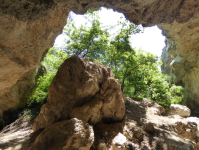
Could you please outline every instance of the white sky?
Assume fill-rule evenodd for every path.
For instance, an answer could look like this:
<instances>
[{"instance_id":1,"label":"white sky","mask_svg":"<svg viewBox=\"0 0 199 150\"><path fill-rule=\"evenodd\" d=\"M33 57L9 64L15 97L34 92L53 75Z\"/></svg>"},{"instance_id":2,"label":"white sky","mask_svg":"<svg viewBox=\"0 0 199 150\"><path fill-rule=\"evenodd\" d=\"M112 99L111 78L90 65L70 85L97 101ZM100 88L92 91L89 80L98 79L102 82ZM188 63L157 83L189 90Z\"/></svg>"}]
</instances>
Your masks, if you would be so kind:
<instances>
[{"instance_id":1,"label":"white sky","mask_svg":"<svg viewBox=\"0 0 199 150\"><path fill-rule=\"evenodd\" d=\"M156 26L151 27L145 28L144 33L137 34L132 36L131 40L132 44L132 47L137 49L140 48L143 50L150 52L158 56L162 56L161 55L162 50L165 45L164 41L165 39L165 37L161 34L161 30ZM115 12L111 9L108 10L104 8L101 8L100 13L99 11L100 21L103 25L104 26L108 26L117 24L117 22L123 14L121 13ZM83 15L76 15L72 16L76 19L74 19L76 25L80 25L85 23L85 20ZM55 45L60 46L64 43L64 37L63 35L59 35L56 39L55 41Z\"/></svg>"}]
</instances>

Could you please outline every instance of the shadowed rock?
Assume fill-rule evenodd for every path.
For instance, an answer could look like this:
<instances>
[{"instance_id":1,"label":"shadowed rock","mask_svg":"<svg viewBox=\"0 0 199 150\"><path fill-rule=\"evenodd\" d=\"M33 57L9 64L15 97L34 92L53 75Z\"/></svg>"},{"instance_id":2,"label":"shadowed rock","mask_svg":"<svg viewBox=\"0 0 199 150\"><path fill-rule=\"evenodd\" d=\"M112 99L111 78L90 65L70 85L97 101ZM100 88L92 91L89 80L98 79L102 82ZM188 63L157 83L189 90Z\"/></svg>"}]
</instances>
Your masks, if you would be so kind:
<instances>
[{"instance_id":1,"label":"shadowed rock","mask_svg":"<svg viewBox=\"0 0 199 150\"><path fill-rule=\"evenodd\" d=\"M36 139L34 143L29 149L30 150L75 150L79 149L84 150L89 150L94 141L94 134L92 126L82 121L75 118L73 119L64 121L56 123L46 128Z\"/></svg>"}]
</instances>

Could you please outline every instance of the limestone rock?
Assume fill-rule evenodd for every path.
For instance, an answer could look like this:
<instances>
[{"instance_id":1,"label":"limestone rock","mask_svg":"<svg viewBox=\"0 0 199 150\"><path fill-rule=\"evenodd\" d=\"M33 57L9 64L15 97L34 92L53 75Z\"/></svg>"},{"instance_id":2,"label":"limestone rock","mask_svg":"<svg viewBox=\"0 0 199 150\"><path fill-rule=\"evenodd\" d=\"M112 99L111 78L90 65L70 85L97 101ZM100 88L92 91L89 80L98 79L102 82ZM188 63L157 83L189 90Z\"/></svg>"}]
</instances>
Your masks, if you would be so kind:
<instances>
[{"instance_id":1,"label":"limestone rock","mask_svg":"<svg viewBox=\"0 0 199 150\"><path fill-rule=\"evenodd\" d=\"M143 103L143 99L134 99L127 97L125 118L120 122L107 124L101 123L96 124L93 128L85 122L75 118L58 122L42 130L32 133L32 123L22 121L22 119L18 119L10 125L5 127L0 133L0 147L6 150L12 149L21 150L33 149L37 150L44 149L62 149L67 144L68 148L73 150L73 146L77 146L75 150L80 148L84 149L101 150L113 150L117 149L134 150L151 150L155 149L180 150L194 150L199 149L199 118L195 117L191 117L183 118L178 115L163 116L156 113L156 103L151 100L150 107ZM81 147L80 143L88 143L86 148L86 144Z\"/></svg>"},{"instance_id":2,"label":"limestone rock","mask_svg":"<svg viewBox=\"0 0 199 150\"><path fill-rule=\"evenodd\" d=\"M198 18L199 13L198 8L199 2L192 0L178 0L174 1L166 0L162 1L158 0L143 0L145 1L135 0L116 1L94 0L75 1L69 0L50 0L46 1L36 0L32 1L28 0L19 1L5 0L0 2L0 44L0 88L2 96L10 87L14 85L24 73L38 66L43 56L53 44L56 36L60 34L65 26L67 17L70 10L74 11L76 13L85 13L88 9L97 10L102 6L110 8L123 13L126 17L128 19L136 24L141 24L144 26L151 26L157 24L171 24L176 21L180 26L175 26L176 31L165 35L169 37L173 37L177 34L178 39L172 40L177 43L184 49L182 54L185 55L186 51L197 50L197 30L193 31L193 28L197 27L195 23ZM174 29L174 26L167 28L163 28L164 32ZM188 34L183 34L186 32L193 38L186 38ZM9 104L5 106L8 110L10 108ZM196 94L197 87L192 95ZM189 82L191 87L194 88L192 83ZM178 40L180 36L182 40ZM187 27L185 30L183 26ZM193 107L194 104L190 103ZM189 22L188 26L187 26L187 22Z\"/></svg>"},{"instance_id":3,"label":"limestone rock","mask_svg":"<svg viewBox=\"0 0 199 150\"><path fill-rule=\"evenodd\" d=\"M15 108L19 105L17 99L8 100L7 97L11 97L16 94L16 90L12 90L12 88L16 83L25 73L38 66L41 60L45 55L48 50L52 46L57 35L61 33L66 22L69 10L65 6L61 7L59 5L48 11L48 15L46 17L39 20L32 21L20 21L15 17L11 15L7 15L1 11L0 12L1 17L0 18L0 71L0 107L1 111L5 111L11 108ZM20 7L23 6L27 11L29 6L34 7L37 5L41 8L48 9L48 6L40 4L40 2L37 4L37 2L33 4L29 1L31 4L29 5L27 1L24 3L20 0L16 7ZM1 4L0 5L5 8L7 4L8 5L15 7L12 2L4 1L7 3ZM27 13L32 14L32 18L38 10L35 7L33 11ZM17 14L23 9L21 9L17 10L19 11L12 11ZM27 16L26 12L23 16Z\"/></svg>"},{"instance_id":4,"label":"limestone rock","mask_svg":"<svg viewBox=\"0 0 199 150\"><path fill-rule=\"evenodd\" d=\"M75 150L79 149L84 150L89 150L91 146L94 141L94 134L92 126L82 121L75 118L73 118L73 119L60 122L58 122L48 127L43 131L41 133L36 139L34 143L29 149L30 150L55 150Z\"/></svg>"},{"instance_id":5,"label":"limestone rock","mask_svg":"<svg viewBox=\"0 0 199 150\"><path fill-rule=\"evenodd\" d=\"M96 96L96 97L92 99L92 101L80 107L74 108L71 113L70 118L77 118L87 122L89 121L90 124L95 124L101 121L103 116L102 112L101 110L103 105L103 101L101 100L99 96Z\"/></svg>"},{"instance_id":6,"label":"limestone rock","mask_svg":"<svg viewBox=\"0 0 199 150\"><path fill-rule=\"evenodd\" d=\"M112 145L113 143L112 148L112 150L127 150L127 140L125 136L123 134L119 133L113 140Z\"/></svg>"},{"instance_id":7,"label":"limestone rock","mask_svg":"<svg viewBox=\"0 0 199 150\"><path fill-rule=\"evenodd\" d=\"M8 108L17 109L15 108L19 105L20 106L24 105L25 101L24 99L28 97L25 96L28 95L28 94L34 86L35 84L35 77L37 74L37 68L34 68L25 73L17 82L17 83L10 88L9 88L1 93L0 91L0 100L1 98L0 104L0 108L3 112L4 111L8 110ZM10 103L6 103L9 101L10 101Z\"/></svg>"},{"instance_id":8,"label":"limestone rock","mask_svg":"<svg viewBox=\"0 0 199 150\"><path fill-rule=\"evenodd\" d=\"M189 117L191 113L190 109L186 106L181 105L177 104L171 104L170 108L167 113L167 114L172 115L178 115L182 117Z\"/></svg>"},{"instance_id":9,"label":"limestone rock","mask_svg":"<svg viewBox=\"0 0 199 150\"><path fill-rule=\"evenodd\" d=\"M74 109L73 110L70 117L73 118L77 118L83 120L87 122L89 121L90 124L95 124L103 121L108 123L109 122L119 121L123 119L125 110L124 103L125 105L125 97L121 91L121 87L119 81L114 79L115 78L110 77L110 78L104 80L101 86L100 93L93 97L91 101L91 102L88 103L80 107L78 107Z\"/></svg>"},{"instance_id":10,"label":"limestone rock","mask_svg":"<svg viewBox=\"0 0 199 150\"><path fill-rule=\"evenodd\" d=\"M36 0L32 1L28 0L19 1L5 0L0 2L0 48L0 95L4 95L9 92L10 88L15 84L24 73L38 66L42 58L48 50L53 44L56 36L60 34L65 26L67 17L70 10L74 11L76 13L85 13L88 9L97 10L102 6L112 8L117 11L124 13L127 19L136 24L141 24L144 26L150 26L158 24L163 30L164 35L171 39L175 43L177 44L176 49L171 57L171 61L178 55L183 58L180 67L171 67L178 81L182 81L186 86L190 88L191 99L188 104L192 109L197 110L198 106L198 92L197 65L198 67L197 59L189 59L190 55L196 57L198 46L198 23L199 13L198 9L199 3L197 0L177 0L173 1L167 0L162 1L158 0L127 0L123 1L87 0L82 1L62 0ZM14 106L15 108L17 106L17 102L12 102L13 106L8 101L4 108L7 110ZM170 62L165 66L169 66Z\"/></svg>"},{"instance_id":11,"label":"limestone rock","mask_svg":"<svg viewBox=\"0 0 199 150\"><path fill-rule=\"evenodd\" d=\"M157 104L158 103L154 103L156 102L152 100L147 98L141 98L140 100L142 101L142 105L144 105L146 107L152 107L154 111L155 111L157 115L160 115L165 112L165 110L162 106Z\"/></svg>"},{"instance_id":12,"label":"limestone rock","mask_svg":"<svg viewBox=\"0 0 199 150\"><path fill-rule=\"evenodd\" d=\"M150 121L149 123L146 123L144 129L149 132L154 132L155 131L154 127L154 123L153 125Z\"/></svg>"},{"instance_id":13,"label":"limestone rock","mask_svg":"<svg viewBox=\"0 0 199 150\"><path fill-rule=\"evenodd\" d=\"M161 24L157 25L164 31L162 33L167 37L165 42L166 46L164 48L162 54L162 58L161 56L163 63L162 68L162 72L171 76L172 76L173 83L184 86L189 89L187 90L188 97L186 101L187 106L190 108L193 113L198 113L199 101L199 95L198 91L199 85L199 80L198 76L199 72L198 66L199 62L197 48L198 50L198 42L199 26L198 28L199 21L198 17L192 17L194 18L190 20L183 24L174 21L172 24Z\"/></svg>"},{"instance_id":14,"label":"limestone rock","mask_svg":"<svg viewBox=\"0 0 199 150\"><path fill-rule=\"evenodd\" d=\"M33 130L35 131L48 126L59 120L69 119L69 117L73 118L77 118L88 122L89 120L91 124L95 124L101 121L118 121L124 118L125 111L125 96L121 91L121 87L119 81L115 79L113 74L108 66L101 65L97 63L93 63L86 59L81 59L74 55L64 61L64 62L60 67L49 88L48 102L41 108L41 111L36 120Z\"/></svg>"},{"instance_id":15,"label":"limestone rock","mask_svg":"<svg viewBox=\"0 0 199 150\"><path fill-rule=\"evenodd\" d=\"M0 100L1 98L0 105L0 110L4 111L2 113L3 115L0 115L0 119L2 117L4 121L4 126L9 124L16 120L18 116L18 112L16 110L17 108L21 108L25 106L28 98L35 88L36 87L37 79L40 77L38 76L43 76L45 73L45 68L44 66L40 66L33 69L32 69L25 73L24 74L17 82L15 85L14 85L2 95L0 95ZM0 127L2 124L3 123L0 123ZM6 103L9 101L11 103Z\"/></svg>"},{"instance_id":16,"label":"limestone rock","mask_svg":"<svg viewBox=\"0 0 199 150\"><path fill-rule=\"evenodd\" d=\"M135 101L127 96L126 111L127 109L124 128L122 133L132 142L131 146L138 149L166 149L173 150L177 149L184 150L190 149L191 150L198 149L199 147L198 137L197 136L198 132L197 128L199 124L199 120L195 117L191 117L183 118L177 115L171 116L161 116L157 111L156 103L151 101L151 103L149 99L144 99L144 106L143 103L143 99L139 99ZM132 141L136 138L139 140L140 144ZM138 133L143 134L141 139ZM149 144L151 140L154 144ZM146 104L150 104L150 107L146 105Z\"/></svg>"}]
</instances>

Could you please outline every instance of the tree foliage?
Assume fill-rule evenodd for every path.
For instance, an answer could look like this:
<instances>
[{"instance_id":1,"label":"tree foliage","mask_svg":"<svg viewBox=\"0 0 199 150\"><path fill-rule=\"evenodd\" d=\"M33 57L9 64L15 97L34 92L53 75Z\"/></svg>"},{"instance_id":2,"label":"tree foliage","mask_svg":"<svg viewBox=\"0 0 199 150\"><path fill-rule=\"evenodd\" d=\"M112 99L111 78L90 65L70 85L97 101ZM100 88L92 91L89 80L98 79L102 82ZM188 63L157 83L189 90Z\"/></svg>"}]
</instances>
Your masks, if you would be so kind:
<instances>
[{"instance_id":1,"label":"tree foliage","mask_svg":"<svg viewBox=\"0 0 199 150\"><path fill-rule=\"evenodd\" d=\"M33 104L31 103L38 103L45 99L48 95L48 89L53 79L56 74L59 67L63 62L63 61L69 57L65 52L57 50L54 46L53 48L50 49L47 54L43 61L40 63L46 68L47 72L47 74L40 76L37 82L37 86L34 92L35 93L31 95L28 100L28 104L29 106Z\"/></svg>"},{"instance_id":2,"label":"tree foliage","mask_svg":"<svg viewBox=\"0 0 199 150\"><path fill-rule=\"evenodd\" d=\"M162 64L158 57L148 52L146 52L140 49L136 50L132 48L129 39L131 35L143 32L143 28L127 21L123 19L119 20L117 25L113 27L103 28L101 26L97 12L89 11L86 14L86 18L91 25L86 24L79 27L75 26L74 22L72 18L69 19L67 25L64 29L63 33L66 37L66 42L65 47L59 48L54 47L50 49L46 57L42 63L46 67L48 71L47 75L40 77L37 88L34 95L29 99L32 101L40 101L45 98L48 94L48 88L59 67L63 60L75 54L79 57L83 58L87 57L91 61L98 61L102 64L109 65L115 75L115 78L119 79L121 84L121 88L123 92L126 96L135 97L147 97L154 100L161 105L167 108L169 107L171 103L181 103L185 96L183 92L184 88L180 86L172 85L169 77L162 74L158 68Z\"/></svg>"},{"instance_id":3,"label":"tree foliage","mask_svg":"<svg viewBox=\"0 0 199 150\"><path fill-rule=\"evenodd\" d=\"M109 34L107 31L107 29L103 29L101 28L99 18L97 14L91 11L88 11L86 15L89 15L88 20L91 24L91 27L81 25L79 28L75 26L74 22L71 20L69 20L69 22L65 28L64 29L64 34L68 37L70 37L66 40L66 44L67 46L65 48L67 54L70 55L76 54L78 56L83 58L86 57L87 57L91 60L89 61L93 61L97 58L100 58L102 54L103 56L108 48L108 44L109 40L108 39L110 35ZM90 19L91 17L91 21Z\"/></svg>"}]
</instances>

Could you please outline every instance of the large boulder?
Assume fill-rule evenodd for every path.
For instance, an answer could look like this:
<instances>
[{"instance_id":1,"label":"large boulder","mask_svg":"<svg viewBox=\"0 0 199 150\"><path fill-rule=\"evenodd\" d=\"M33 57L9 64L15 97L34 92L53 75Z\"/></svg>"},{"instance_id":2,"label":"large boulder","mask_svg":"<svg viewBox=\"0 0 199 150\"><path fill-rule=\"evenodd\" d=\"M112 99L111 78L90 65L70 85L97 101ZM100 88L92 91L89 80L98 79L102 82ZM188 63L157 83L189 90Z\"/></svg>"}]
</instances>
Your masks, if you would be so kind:
<instances>
[{"instance_id":1,"label":"large boulder","mask_svg":"<svg viewBox=\"0 0 199 150\"><path fill-rule=\"evenodd\" d=\"M125 112L125 96L121 91L121 87L119 81L115 79L113 74L108 66L101 65L98 63L93 63L86 59L80 59L75 55L67 59L66 59L60 67L49 88L48 102L42 107L40 113L36 119L33 129L35 131L48 126L58 121L68 119L69 117L81 119L92 124L95 124L102 121L103 122L119 121L119 120L123 119Z\"/></svg>"},{"instance_id":2,"label":"large boulder","mask_svg":"<svg viewBox=\"0 0 199 150\"><path fill-rule=\"evenodd\" d=\"M82 121L75 118L73 118L73 119L60 122L58 122L48 127L43 131L41 133L36 139L34 143L29 149L30 150L78 150L76 149L83 150L89 150L94 141L94 134L92 126Z\"/></svg>"},{"instance_id":3,"label":"large boulder","mask_svg":"<svg viewBox=\"0 0 199 150\"><path fill-rule=\"evenodd\" d=\"M120 81L113 78L114 77L110 77L106 79L102 82L102 83L100 91L97 95L92 98L92 101L80 107L74 108L70 116L72 118L77 118L83 120L87 122L89 121L90 124L95 124L102 121L104 122L111 123L109 122L119 121L123 119L124 115L125 107L124 108L125 98L126 100L125 95L122 94L121 90L121 86L119 82Z\"/></svg>"}]
</instances>

